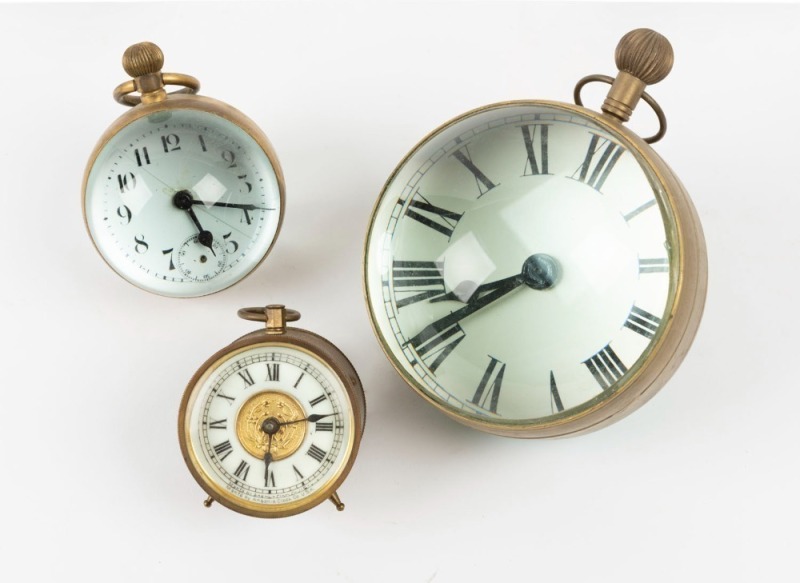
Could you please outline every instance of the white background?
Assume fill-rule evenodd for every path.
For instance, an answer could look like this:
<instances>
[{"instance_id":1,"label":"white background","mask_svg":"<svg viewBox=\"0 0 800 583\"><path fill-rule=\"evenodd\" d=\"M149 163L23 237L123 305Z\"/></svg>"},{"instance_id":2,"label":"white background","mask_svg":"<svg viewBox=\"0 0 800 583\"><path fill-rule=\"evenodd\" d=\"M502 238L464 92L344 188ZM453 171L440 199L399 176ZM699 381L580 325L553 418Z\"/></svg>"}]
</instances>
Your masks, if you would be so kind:
<instances>
[{"instance_id":1,"label":"white background","mask_svg":"<svg viewBox=\"0 0 800 583\"><path fill-rule=\"evenodd\" d=\"M5 580L73 580L322 581L789 581L797 578L799 463L798 309L800 120L797 115L800 6L757 5L506 4L480 3L79 5L0 6L0 167L2 207L2 382L0 386L0 563ZM669 132L656 148L682 178L698 208L708 240L710 279L707 309L697 340L683 366L657 397L632 416L595 434L562 440L523 441L485 435L452 422L417 397L393 372L370 328L361 288L362 245L371 208L392 168L423 135L451 117L484 103L521 98L571 100L573 84L587 73L614 74L613 51L623 33L640 26L655 28L669 37L677 53L673 74L650 90L669 116ZM166 53L165 69L199 76L204 94L230 102L261 124L278 151L287 179L287 213L279 242L265 264L245 282L211 297L181 301L146 294L117 277L95 253L82 223L80 186L86 160L101 132L124 110L110 98L113 87L126 79L119 62L125 47L140 40L155 40ZM367 390L368 418L361 454L340 493L348 508L340 514L328 503L295 518L271 521L243 517L216 505L208 510L179 453L176 425L178 403L187 381L206 357L255 325L235 318L237 308L279 301L303 312L302 325L331 339L351 358ZM644 135L653 132L656 118L642 105L631 126ZM603 86L586 91L587 104L600 104Z\"/></svg>"}]
</instances>

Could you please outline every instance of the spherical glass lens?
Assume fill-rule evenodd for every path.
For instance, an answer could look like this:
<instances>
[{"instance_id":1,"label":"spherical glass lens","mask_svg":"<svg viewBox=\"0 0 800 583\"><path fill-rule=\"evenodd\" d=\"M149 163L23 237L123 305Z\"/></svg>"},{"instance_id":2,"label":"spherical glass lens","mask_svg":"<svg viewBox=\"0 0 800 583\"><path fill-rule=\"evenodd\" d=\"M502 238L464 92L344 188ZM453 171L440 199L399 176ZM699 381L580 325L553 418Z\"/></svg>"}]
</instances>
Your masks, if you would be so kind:
<instances>
[{"instance_id":1,"label":"spherical glass lens","mask_svg":"<svg viewBox=\"0 0 800 583\"><path fill-rule=\"evenodd\" d=\"M85 195L85 214L90 233L100 253L117 272L133 284L161 295L184 297L199 296L221 290L240 280L257 266L269 249L278 229L281 211L280 189L276 173L268 156L252 136L235 124L215 114L195 109L177 109L157 112L137 119L124 127L107 142L97 155L88 177Z\"/></svg>"},{"instance_id":2,"label":"spherical glass lens","mask_svg":"<svg viewBox=\"0 0 800 583\"><path fill-rule=\"evenodd\" d=\"M441 406L466 417L501 423L537 423L583 410L614 393L645 356L660 332L671 295L671 263L662 190L642 157L623 137L571 108L540 104L499 106L474 112L436 131L411 153L388 182L373 218L367 247L366 282L371 315L385 349L406 380Z\"/></svg>"}]
</instances>

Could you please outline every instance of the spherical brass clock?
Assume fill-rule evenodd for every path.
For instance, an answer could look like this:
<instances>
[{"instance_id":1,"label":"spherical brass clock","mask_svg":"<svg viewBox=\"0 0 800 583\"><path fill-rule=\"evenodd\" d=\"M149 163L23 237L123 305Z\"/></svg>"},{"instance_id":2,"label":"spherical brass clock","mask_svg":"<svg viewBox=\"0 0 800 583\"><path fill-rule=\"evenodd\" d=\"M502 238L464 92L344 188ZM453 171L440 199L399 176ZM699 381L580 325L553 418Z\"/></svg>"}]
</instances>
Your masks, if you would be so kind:
<instances>
[{"instance_id":1,"label":"spherical brass clock","mask_svg":"<svg viewBox=\"0 0 800 583\"><path fill-rule=\"evenodd\" d=\"M263 308L246 308L239 311L241 318L266 322L265 329L245 335L209 358L189 381L180 406L178 428L181 451L191 473L208 495L207 507L215 500L235 511L253 516L271 518L293 515L307 510L329 498L341 511L344 507L336 492L348 474L356 457L365 423L365 404L363 390L356 372L345 356L330 342L310 331L287 327L287 322L299 319L299 313L278 304Z\"/></svg>"},{"instance_id":2,"label":"spherical brass clock","mask_svg":"<svg viewBox=\"0 0 800 583\"><path fill-rule=\"evenodd\" d=\"M707 271L705 243L697 213L679 180L648 143L661 138L666 127L663 112L643 88L664 78L672 67L673 49L662 35L642 28L627 34L617 48L618 77L590 76L577 83L576 105L549 101L515 101L484 106L445 123L420 142L389 177L373 212L365 250L365 292L373 327L388 358L406 382L433 405L455 419L485 431L514 437L550 437L589 431L614 421L641 405L669 379L687 353L699 324L705 299ZM623 126L641 97L655 109L662 127L656 136L644 140ZM591 80L612 83L601 114L581 106L580 89Z\"/></svg>"},{"instance_id":3,"label":"spherical brass clock","mask_svg":"<svg viewBox=\"0 0 800 583\"><path fill-rule=\"evenodd\" d=\"M153 43L140 43L129 47L123 58L123 67L134 79L115 88L114 99L133 108L115 121L103 134L90 157L84 177L83 194L85 222L95 246L109 266L129 282L151 292L171 297L194 297L213 293L231 286L252 272L268 254L280 230L284 208L284 183L277 157L267 137L248 117L224 102L196 95L200 82L187 75L161 72L163 53ZM171 84L184 87L169 95L163 87Z\"/></svg>"}]
</instances>

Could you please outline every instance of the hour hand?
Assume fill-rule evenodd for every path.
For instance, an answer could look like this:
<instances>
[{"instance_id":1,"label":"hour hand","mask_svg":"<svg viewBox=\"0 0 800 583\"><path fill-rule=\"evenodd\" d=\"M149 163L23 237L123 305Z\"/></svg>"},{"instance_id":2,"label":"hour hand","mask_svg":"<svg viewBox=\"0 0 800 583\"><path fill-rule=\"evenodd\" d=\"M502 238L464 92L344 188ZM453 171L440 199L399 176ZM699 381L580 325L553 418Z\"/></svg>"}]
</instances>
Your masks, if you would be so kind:
<instances>
[{"instance_id":1,"label":"hour hand","mask_svg":"<svg viewBox=\"0 0 800 583\"><path fill-rule=\"evenodd\" d=\"M205 246L216 256L213 246L213 234L203 228L197 216L192 207L194 203L191 194L187 191L183 190L176 193L173 197L173 203L175 207L181 210L185 210L188 214L198 231L198 241Z\"/></svg>"},{"instance_id":2,"label":"hour hand","mask_svg":"<svg viewBox=\"0 0 800 583\"><path fill-rule=\"evenodd\" d=\"M446 301L458 301L463 303L467 303L475 301L483 294L502 286L506 285L509 279L520 277L515 275L510 278L494 281L475 287L473 282L466 281L461 283L453 290L445 294L433 297L429 301L432 303Z\"/></svg>"},{"instance_id":3,"label":"hour hand","mask_svg":"<svg viewBox=\"0 0 800 583\"><path fill-rule=\"evenodd\" d=\"M200 223L193 209L189 208L187 210L190 217L198 229L198 241L209 249L214 256L217 256L213 248L213 234L209 231L205 230Z\"/></svg>"}]
</instances>

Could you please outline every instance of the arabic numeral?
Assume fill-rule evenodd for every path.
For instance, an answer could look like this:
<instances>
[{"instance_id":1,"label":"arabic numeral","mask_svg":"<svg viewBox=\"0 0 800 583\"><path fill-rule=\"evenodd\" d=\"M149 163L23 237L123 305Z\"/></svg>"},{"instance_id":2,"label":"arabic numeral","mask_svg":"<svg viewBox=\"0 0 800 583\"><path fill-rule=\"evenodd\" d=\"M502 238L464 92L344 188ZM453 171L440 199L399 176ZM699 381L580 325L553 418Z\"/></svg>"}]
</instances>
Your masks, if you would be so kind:
<instances>
[{"instance_id":1,"label":"arabic numeral","mask_svg":"<svg viewBox=\"0 0 800 583\"><path fill-rule=\"evenodd\" d=\"M149 249L149 244L145 240L143 235L138 235L134 237L135 244L136 242L135 249L136 253L141 254L146 253Z\"/></svg>"},{"instance_id":2,"label":"arabic numeral","mask_svg":"<svg viewBox=\"0 0 800 583\"><path fill-rule=\"evenodd\" d=\"M118 182L121 195L128 191L133 190L136 186L136 176L132 173L127 173L118 175Z\"/></svg>"},{"instance_id":3,"label":"arabic numeral","mask_svg":"<svg viewBox=\"0 0 800 583\"><path fill-rule=\"evenodd\" d=\"M125 225L130 224L132 217L132 213L129 207L125 205L121 205L116 211L118 216L123 220Z\"/></svg>"},{"instance_id":4,"label":"arabic numeral","mask_svg":"<svg viewBox=\"0 0 800 583\"><path fill-rule=\"evenodd\" d=\"M227 168L233 168L237 166L235 162L235 155L232 151L228 150L222 150L221 155L222 159L228 164Z\"/></svg>"},{"instance_id":5,"label":"arabic numeral","mask_svg":"<svg viewBox=\"0 0 800 583\"><path fill-rule=\"evenodd\" d=\"M226 252L229 254L233 254L237 252L239 248L239 244L234 240L230 239L232 232L227 233L229 234L223 235L223 239L225 240L226 244Z\"/></svg>"},{"instance_id":6,"label":"arabic numeral","mask_svg":"<svg viewBox=\"0 0 800 583\"><path fill-rule=\"evenodd\" d=\"M252 185L250 182L246 181L246 179L248 175L247 174L243 174L238 176L239 179L244 181L246 182L244 182L247 188L248 193L252 192Z\"/></svg>"},{"instance_id":7,"label":"arabic numeral","mask_svg":"<svg viewBox=\"0 0 800 583\"><path fill-rule=\"evenodd\" d=\"M179 136L175 134L169 134L161 137L162 145L165 153L168 153L172 151L180 150L181 148L179 144L180 140Z\"/></svg>"}]
</instances>

